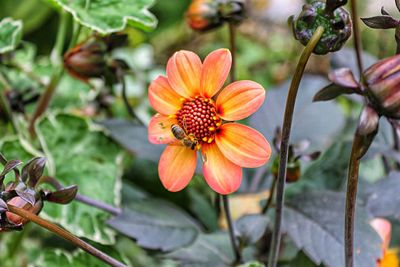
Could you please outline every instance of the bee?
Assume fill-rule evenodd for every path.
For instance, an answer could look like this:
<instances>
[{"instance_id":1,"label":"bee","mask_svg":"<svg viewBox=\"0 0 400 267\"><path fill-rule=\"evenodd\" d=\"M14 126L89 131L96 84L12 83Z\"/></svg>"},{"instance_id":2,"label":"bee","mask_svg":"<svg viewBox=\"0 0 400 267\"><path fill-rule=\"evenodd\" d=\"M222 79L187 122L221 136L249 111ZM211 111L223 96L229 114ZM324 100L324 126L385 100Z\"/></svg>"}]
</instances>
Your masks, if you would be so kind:
<instances>
[{"instance_id":1,"label":"bee","mask_svg":"<svg viewBox=\"0 0 400 267\"><path fill-rule=\"evenodd\" d=\"M171 127L172 134L173 134L175 138L181 141L183 145L193 150L199 147L199 143L196 137L192 134L187 134L185 130L183 128L176 124L173 124Z\"/></svg>"}]
</instances>

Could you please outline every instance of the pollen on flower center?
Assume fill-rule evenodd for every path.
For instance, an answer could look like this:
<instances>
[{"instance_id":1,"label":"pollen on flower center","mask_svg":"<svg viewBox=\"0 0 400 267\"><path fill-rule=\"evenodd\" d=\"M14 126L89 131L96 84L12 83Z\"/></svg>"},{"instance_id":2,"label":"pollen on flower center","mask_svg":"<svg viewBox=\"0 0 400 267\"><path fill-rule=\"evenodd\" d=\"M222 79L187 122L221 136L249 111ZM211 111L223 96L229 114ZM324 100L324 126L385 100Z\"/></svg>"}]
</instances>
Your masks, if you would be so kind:
<instances>
[{"instance_id":1,"label":"pollen on flower center","mask_svg":"<svg viewBox=\"0 0 400 267\"><path fill-rule=\"evenodd\" d=\"M215 106L213 100L201 97L197 97L192 100L186 100L183 105L181 109L177 114L177 119L180 126L185 130L188 135L193 135L199 142L210 143L214 140L214 136L216 131L221 125L221 120L217 115Z\"/></svg>"}]
</instances>

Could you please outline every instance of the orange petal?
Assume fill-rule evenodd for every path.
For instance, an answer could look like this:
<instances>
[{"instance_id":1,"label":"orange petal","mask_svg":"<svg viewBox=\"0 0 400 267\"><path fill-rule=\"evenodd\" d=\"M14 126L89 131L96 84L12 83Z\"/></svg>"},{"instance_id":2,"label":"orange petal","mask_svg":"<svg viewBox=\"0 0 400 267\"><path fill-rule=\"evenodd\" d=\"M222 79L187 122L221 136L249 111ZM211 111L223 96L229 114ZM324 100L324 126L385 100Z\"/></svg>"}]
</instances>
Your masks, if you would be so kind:
<instances>
[{"instance_id":1,"label":"orange petal","mask_svg":"<svg viewBox=\"0 0 400 267\"><path fill-rule=\"evenodd\" d=\"M255 82L251 81L239 81L232 83L223 89L219 95L216 102L217 110L220 117L226 120L230 121L234 121L243 119L247 117L256 111L261 106L264 101L265 97L265 89L259 84Z\"/></svg>"},{"instance_id":2,"label":"orange petal","mask_svg":"<svg viewBox=\"0 0 400 267\"><path fill-rule=\"evenodd\" d=\"M212 189L218 193L223 194L229 194L235 192L240 186L242 178L242 168L239 166L233 163L224 156L219 149L215 144L206 144L202 146L202 152L205 156L205 160L203 163L203 173L207 183Z\"/></svg>"},{"instance_id":3,"label":"orange petal","mask_svg":"<svg viewBox=\"0 0 400 267\"><path fill-rule=\"evenodd\" d=\"M231 52L227 49L219 49L210 53L205 59L203 65L201 80L201 93L203 97L210 98L213 96L221 89L229 74L232 62Z\"/></svg>"},{"instance_id":4,"label":"orange petal","mask_svg":"<svg viewBox=\"0 0 400 267\"><path fill-rule=\"evenodd\" d=\"M201 76L202 64L200 58L194 53L190 51L183 51L176 52L169 60L167 64L167 74L168 80L173 89L179 94L184 97L193 97L200 94L200 80Z\"/></svg>"},{"instance_id":5,"label":"orange petal","mask_svg":"<svg viewBox=\"0 0 400 267\"><path fill-rule=\"evenodd\" d=\"M391 237L391 224L388 220L381 218L374 218L370 223L373 228L374 228L381 238L383 242L382 245L382 249L385 250L389 247L389 245Z\"/></svg>"},{"instance_id":6,"label":"orange petal","mask_svg":"<svg viewBox=\"0 0 400 267\"><path fill-rule=\"evenodd\" d=\"M181 99L182 97L173 90L169 83L167 77L159 76L150 84L148 92L148 98L151 106L158 112L162 114L167 115L175 114L180 109L182 104Z\"/></svg>"},{"instance_id":7,"label":"orange petal","mask_svg":"<svg viewBox=\"0 0 400 267\"><path fill-rule=\"evenodd\" d=\"M196 151L187 148L183 146L168 146L161 155L158 167L158 172L162 183L164 187L168 190L172 192L176 192L182 190L190 181L194 174L197 162Z\"/></svg>"},{"instance_id":8,"label":"orange petal","mask_svg":"<svg viewBox=\"0 0 400 267\"><path fill-rule=\"evenodd\" d=\"M157 144L168 144L172 142L176 141L176 139L173 135L171 129L172 124L177 124L177 122L176 118L170 118L167 116L159 114L155 114L151 119L148 128L148 139L150 143Z\"/></svg>"},{"instance_id":9,"label":"orange petal","mask_svg":"<svg viewBox=\"0 0 400 267\"><path fill-rule=\"evenodd\" d=\"M216 136L216 142L220 150L230 161L242 167L253 168L262 166L268 161L271 155L271 148L268 142L262 134L252 128L241 124L233 123L227 123L222 125L219 132Z\"/></svg>"}]
</instances>

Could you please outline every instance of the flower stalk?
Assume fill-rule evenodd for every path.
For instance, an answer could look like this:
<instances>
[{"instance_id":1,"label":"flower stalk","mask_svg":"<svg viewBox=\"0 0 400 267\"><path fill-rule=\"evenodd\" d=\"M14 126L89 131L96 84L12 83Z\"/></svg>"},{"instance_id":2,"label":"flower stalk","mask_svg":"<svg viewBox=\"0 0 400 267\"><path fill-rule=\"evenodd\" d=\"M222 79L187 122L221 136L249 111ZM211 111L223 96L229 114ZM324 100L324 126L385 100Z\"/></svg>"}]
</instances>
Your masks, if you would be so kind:
<instances>
[{"instance_id":1,"label":"flower stalk","mask_svg":"<svg viewBox=\"0 0 400 267\"><path fill-rule=\"evenodd\" d=\"M354 43L355 53L356 51L357 64L361 80L363 79L362 74L363 70L362 51L361 38L359 26L358 16L357 5L357 1L355 0L351 0L350 5L351 3L351 14L353 25Z\"/></svg>"},{"instance_id":2,"label":"flower stalk","mask_svg":"<svg viewBox=\"0 0 400 267\"><path fill-rule=\"evenodd\" d=\"M65 38L68 25L68 15L66 12L62 12L60 16L60 22L55 44L52 52L51 57L53 62L57 67L53 74L49 83L46 87L43 93L40 98L35 111L33 115L30 120L28 129L32 137L35 137L35 123L38 118L45 112L54 94L59 81L62 75L63 71L61 64L61 59L65 42Z\"/></svg>"},{"instance_id":3,"label":"flower stalk","mask_svg":"<svg viewBox=\"0 0 400 267\"><path fill-rule=\"evenodd\" d=\"M17 128L14 121L9 103L5 95L5 93L7 90L11 90L11 86L1 72L0 73L0 82L2 85L2 89L0 89L0 110L4 110L3 111L8 119L11 123L13 129L16 134L17 132Z\"/></svg>"},{"instance_id":4,"label":"flower stalk","mask_svg":"<svg viewBox=\"0 0 400 267\"><path fill-rule=\"evenodd\" d=\"M353 267L354 261L354 226L355 212L357 192L360 160L359 151L362 144L362 139L360 135L356 133L354 136L352 148L350 157L349 166L347 186L346 199L345 224L345 267Z\"/></svg>"},{"instance_id":5,"label":"flower stalk","mask_svg":"<svg viewBox=\"0 0 400 267\"><path fill-rule=\"evenodd\" d=\"M236 27L233 23L229 23L229 33L230 45L230 49L232 56L232 63L230 75L230 80L232 84L235 80L236 82Z\"/></svg>"},{"instance_id":6,"label":"flower stalk","mask_svg":"<svg viewBox=\"0 0 400 267\"><path fill-rule=\"evenodd\" d=\"M34 214L21 208L12 205L8 205L9 212L13 213L33 222L46 229L54 233L75 245L90 254L113 267L127 267L126 265L120 262L97 249L64 229L54 224L49 222Z\"/></svg>"},{"instance_id":7,"label":"flower stalk","mask_svg":"<svg viewBox=\"0 0 400 267\"><path fill-rule=\"evenodd\" d=\"M228 227L230 239L234 253L235 257L235 261L234 264L236 264L241 263L242 259L241 252L239 246L237 241L236 243L235 231L234 226L231 215L229 206L229 202L228 195L222 195L221 194L223 203L224 211Z\"/></svg>"},{"instance_id":8,"label":"flower stalk","mask_svg":"<svg viewBox=\"0 0 400 267\"><path fill-rule=\"evenodd\" d=\"M287 98L285 111L282 130L282 136L280 148L281 148L276 194L276 200L275 221L273 234L271 242L271 247L268 264L268 267L276 267L277 265L281 236L281 228L283 212L284 196L287 166L290 134L296 98L300 82L307 63L314 49L321 38L324 31L324 27L319 26L306 46L302 53L296 68L295 73L290 86Z\"/></svg>"}]
</instances>

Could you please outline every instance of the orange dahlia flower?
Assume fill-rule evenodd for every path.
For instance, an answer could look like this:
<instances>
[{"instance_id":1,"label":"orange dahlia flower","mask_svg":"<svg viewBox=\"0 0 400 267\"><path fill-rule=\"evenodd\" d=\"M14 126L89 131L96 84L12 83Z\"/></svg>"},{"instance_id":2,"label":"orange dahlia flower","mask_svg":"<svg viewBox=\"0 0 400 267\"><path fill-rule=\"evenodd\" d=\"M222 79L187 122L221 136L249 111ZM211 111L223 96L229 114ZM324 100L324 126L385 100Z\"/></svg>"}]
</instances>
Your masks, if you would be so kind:
<instances>
[{"instance_id":1,"label":"orange dahlia flower","mask_svg":"<svg viewBox=\"0 0 400 267\"><path fill-rule=\"evenodd\" d=\"M371 226L375 229L381 238L382 240L382 245L383 257L379 260L377 262L377 267L399 267L399 264L398 251L396 248L392 249L389 248L389 245L391 237L391 224L388 220L381 218L375 218L370 222Z\"/></svg>"},{"instance_id":2,"label":"orange dahlia flower","mask_svg":"<svg viewBox=\"0 0 400 267\"><path fill-rule=\"evenodd\" d=\"M164 187L168 190L174 192L181 190L188 184L194 174L197 162L197 151L200 151L204 176L209 186L215 191L221 194L228 194L237 190L241 184L242 176L242 167L251 168L258 167L266 163L270 159L271 149L269 144L262 134L247 126L233 122L246 118L257 110L265 100L265 90L261 85L252 81L238 81L230 84L220 91L230 71L232 60L231 55L228 49L219 49L209 54L203 63L195 53L188 51L178 51L169 60L167 64L167 77L160 76L151 83L148 94L150 104L158 113L151 119L148 130L149 142L157 144L168 144L161 156L158 167L159 176Z\"/></svg>"}]
</instances>

